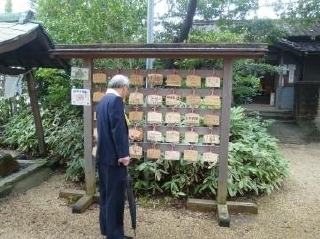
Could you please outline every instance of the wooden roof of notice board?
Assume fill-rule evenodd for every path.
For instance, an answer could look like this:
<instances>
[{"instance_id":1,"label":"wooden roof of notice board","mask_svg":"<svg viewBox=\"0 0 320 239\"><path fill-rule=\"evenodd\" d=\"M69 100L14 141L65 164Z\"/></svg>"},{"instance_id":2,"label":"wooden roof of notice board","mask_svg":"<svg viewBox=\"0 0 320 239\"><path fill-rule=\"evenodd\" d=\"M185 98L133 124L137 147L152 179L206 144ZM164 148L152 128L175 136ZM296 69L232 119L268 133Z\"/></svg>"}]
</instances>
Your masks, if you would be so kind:
<instances>
[{"instance_id":1,"label":"wooden roof of notice board","mask_svg":"<svg viewBox=\"0 0 320 239\"><path fill-rule=\"evenodd\" d=\"M57 56L68 59L73 58L151 58L226 58L260 58L264 56L267 51L267 44L207 44L185 43L169 43L139 44L128 44L124 43L122 44L108 44L86 45L56 45L55 49L50 50L51 56Z\"/></svg>"},{"instance_id":2,"label":"wooden roof of notice board","mask_svg":"<svg viewBox=\"0 0 320 239\"><path fill-rule=\"evenodd\" d=\"M55 68L70 68L68 61L67 61L58 57L54 57L50 56L49 51L55 48L55 46L50 37L41 24L33 21L33 11L29 11L24 13L10 13L0 14L0 74L14 75L23 73L34 67Z\"/></svg>"}]
</instances>

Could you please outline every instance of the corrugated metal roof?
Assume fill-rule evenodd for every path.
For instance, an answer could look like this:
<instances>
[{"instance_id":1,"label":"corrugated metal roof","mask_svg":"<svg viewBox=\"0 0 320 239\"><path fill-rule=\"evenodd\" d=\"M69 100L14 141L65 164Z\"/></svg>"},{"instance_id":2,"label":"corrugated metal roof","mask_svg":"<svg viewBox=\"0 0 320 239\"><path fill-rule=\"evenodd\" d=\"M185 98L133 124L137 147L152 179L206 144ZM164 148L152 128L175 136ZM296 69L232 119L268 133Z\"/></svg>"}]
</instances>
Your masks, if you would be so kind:
<instances>
[{"instance_id":1,"label":"corrugated metal roof","mask_svg":"<svg viewBox=\"0 0 320 239\"><path fill-rule=\"evenodd\" d=\"M58 57L52 58L48 52L56 47L55 46L50 37L41 24L33 21L32 17L33 15L28 12L19 15L15 14L11 14L11 19L9 14L0 14L0 73L5 74L20 74L34 67L55 68L68 68L69 66L68 62ZM23 16L28 18L23 18Z\"/></svg>"}]
</instances>

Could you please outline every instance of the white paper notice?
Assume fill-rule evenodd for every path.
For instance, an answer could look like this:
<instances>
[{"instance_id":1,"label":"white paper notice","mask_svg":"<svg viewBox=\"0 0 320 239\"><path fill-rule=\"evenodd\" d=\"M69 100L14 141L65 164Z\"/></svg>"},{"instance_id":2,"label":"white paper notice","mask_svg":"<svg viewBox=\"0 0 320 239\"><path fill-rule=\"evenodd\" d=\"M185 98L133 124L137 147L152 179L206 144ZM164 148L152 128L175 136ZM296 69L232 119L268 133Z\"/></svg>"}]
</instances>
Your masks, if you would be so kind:
<instances>
[{"instance_id":1,"label":"white paper notice","mask_svg":"<svg viewBox=\"0 0 320 239\"><path fill-rule=\"evenodd\" d=\"M72 89L71 94L71 104L74 105L90 105L90 91L87 89Z\"/></svg>"}]
</instances>

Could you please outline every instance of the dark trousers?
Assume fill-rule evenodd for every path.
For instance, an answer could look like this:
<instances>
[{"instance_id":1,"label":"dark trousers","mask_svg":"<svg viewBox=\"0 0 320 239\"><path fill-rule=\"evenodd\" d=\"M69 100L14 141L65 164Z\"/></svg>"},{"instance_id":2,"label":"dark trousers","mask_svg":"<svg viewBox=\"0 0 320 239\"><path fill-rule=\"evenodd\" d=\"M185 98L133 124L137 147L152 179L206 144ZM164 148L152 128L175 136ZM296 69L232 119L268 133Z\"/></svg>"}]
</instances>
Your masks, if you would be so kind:
<instances>
[{"instance_id":1,"label":"dark trousers","mask_svg":"<svg viewBox=\"0 0 320 239\"><path fill-rule=\"evenodd\" d=\"M108 239L123 239L124 237L123 217L124 217L125 190L126 177L127 173L125 166L114 166L103 164L98 164L99 184L100 199L99 200L100 210L99 219L101 234L106 235Z\"/></svg>"}]
</instances>

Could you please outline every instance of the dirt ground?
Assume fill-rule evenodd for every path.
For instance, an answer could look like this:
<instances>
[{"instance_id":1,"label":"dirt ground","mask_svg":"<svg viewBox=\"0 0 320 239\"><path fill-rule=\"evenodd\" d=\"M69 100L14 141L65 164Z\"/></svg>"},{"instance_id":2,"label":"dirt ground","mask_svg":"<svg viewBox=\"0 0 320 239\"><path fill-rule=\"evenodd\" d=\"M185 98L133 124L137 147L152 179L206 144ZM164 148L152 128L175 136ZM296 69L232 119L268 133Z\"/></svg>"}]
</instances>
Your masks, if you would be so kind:
<instances>
[{"instance_id":1,"label":"dirt ground","mask_svg":"<svg viewBox=\"0 0 320 239\"><path fill-rule=\"evenodd\" d=\"M257 197L256 201L259 211L257 215L232 214L230 228L219 227L214 213L210 212L206 213L191 212L183 209L163 209L138 207L138 218L137 239L173 239L177 238L186 239L192 238L207 239L220 238L233 239L278 238L299 239L303 238L310 239L320 238L320 143L312 143L308 144L279 144L280 148L284 156L291 160L291 173L281 190L271 194ZM96 238L102 239L98 225L98 205L94 204L82 214L73 214L66 200L58 197L60 191L74 186L64 180L64 174L55 172L50 179L39 186L29 190L23 194L13 195L0 199L0 239L42 239L57 238L61 239ZM130 225L128 208L125 210L125 229L128 235L133 235Z\"/></svg>"}]
</instances>

